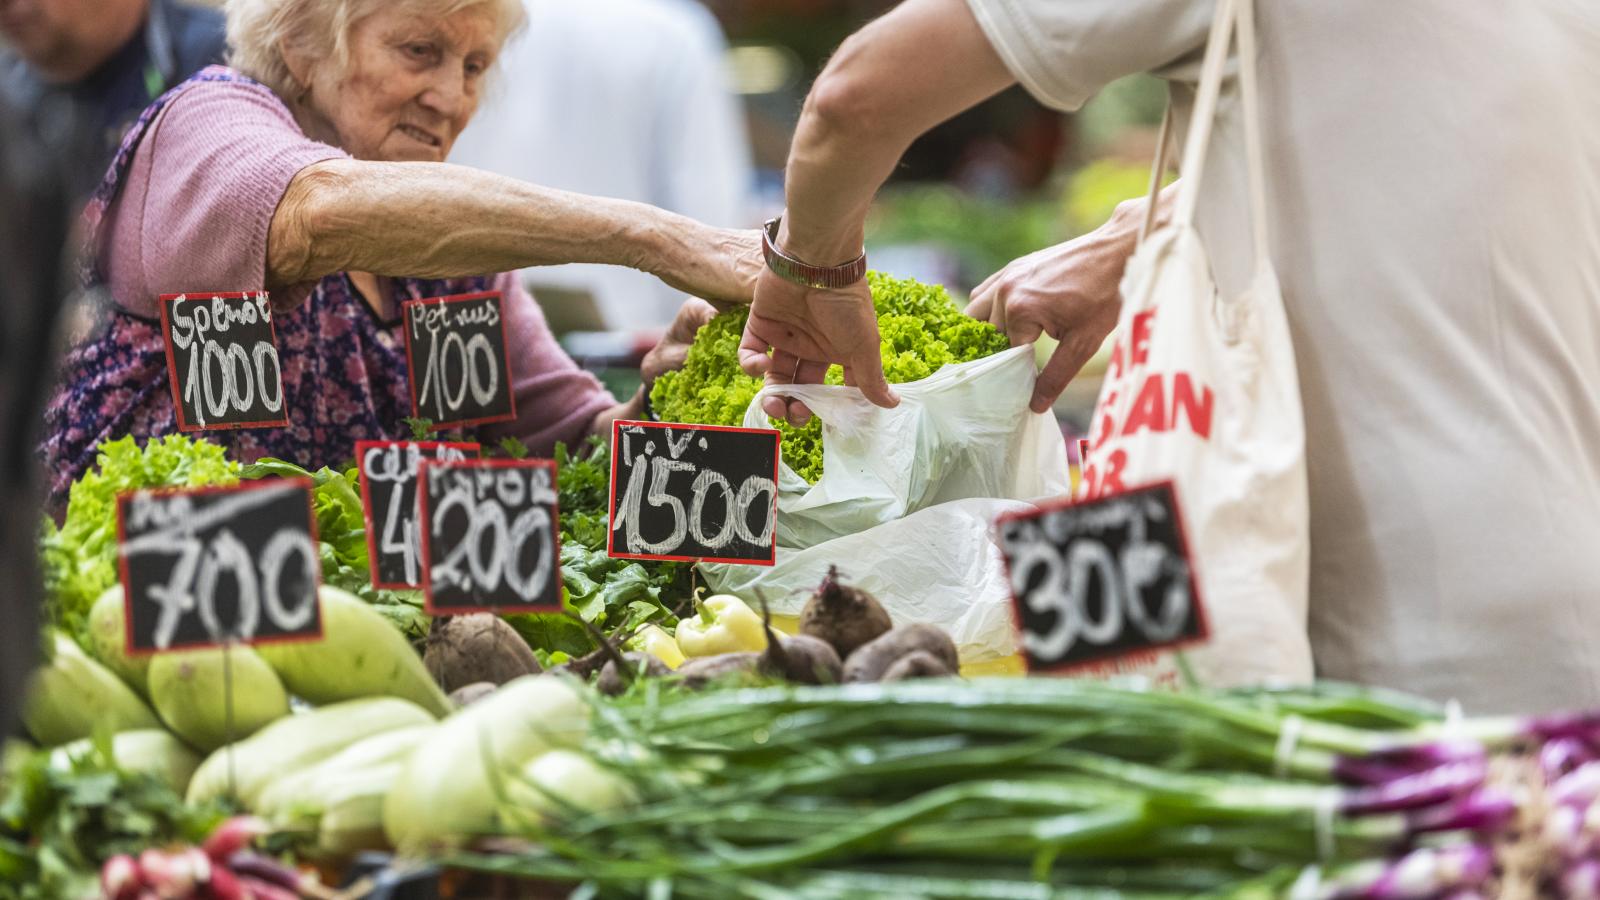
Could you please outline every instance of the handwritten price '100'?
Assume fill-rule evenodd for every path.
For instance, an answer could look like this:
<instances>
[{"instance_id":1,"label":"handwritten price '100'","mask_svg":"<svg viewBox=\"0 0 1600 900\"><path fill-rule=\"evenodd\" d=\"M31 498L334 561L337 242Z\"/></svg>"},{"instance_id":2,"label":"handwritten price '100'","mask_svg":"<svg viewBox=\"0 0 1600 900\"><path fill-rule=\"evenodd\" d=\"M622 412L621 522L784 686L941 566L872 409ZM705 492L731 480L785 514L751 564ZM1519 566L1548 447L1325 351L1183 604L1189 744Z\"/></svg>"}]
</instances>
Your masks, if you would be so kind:
<instances>
[{"instance_id":1,"label":"handwritten price '100'","mask_svg":"<svg viewBox=\"0 0 1600 900\"><path fill-rule=\"evenodd\" d=\"M777 490L773 479L756 475L748 476L735 493L727 478L714 470L701 470L692 482L690 507L686 512L682 500L667 491L668 482L674 473L694 472L698 467L687 461L651 455L648 449L631 460L628 479L615 528L624 529L628 552L664 555L680 549L686 537L692 535L697 543L713 551L720 551L738 539L756 547L770 544L775 524L771 509ZM673 524L667 538L649 542L641 533L640 514L645 503L652 507L670 509ZM713 534L706 532L704 520L706 503L713 488L720 491L727 513L719 530ZM750 510L759 498L764 498L765 522L761 533L752 532L747 523Z\"/></svg>"},{"instance_id":2,"label":"handwritten price '100'","mask_svg":"<svg viewBox=\"0 0 1600 900\"><path fill-rule=\"evenodd\" d=\"M1148 646L1169 643L1181 634L1192 610L1187 563L1171 554L1162 544L1147 540L1147 519L1130 511L1126 519L1129 539L1115 555L1103 542L1083 538L1070 543L1064 558L1060 547L1040 533L1040 522L1012 523L1008 542L1012 548L1011 570L1013 589L1035 613L1056 612L1055 627L1047 634L1025 633L1024 646L1034 658L1061 659L1081 640L1101 647L1117 641L1124 633L1124 622L1132 623ZM1152 616L1141 597L1146 586L1167 580L1158 614ZM1092 619L1087 600L1094 575L1099 577L1104 599L1098 619ZM1038 574L1043 578L1031 593L1026 589Z\"/></svg>"},{"instance_id":3,"label":"handwritten price '100'","mask_svg":"<svg viewBox=\"0 0 1600 900\"><path fill-rule=\"evenodd\" d=\"M435 587L454 586L469 591L475 583L480 590L493 592L503 583L517 596L528 603L544 595L554 570L549 510L540 504L523 510L514 521L507 522L505 508L521 506L526 503L551 504L557 502L548 471L542 468L463 471L429 470L430 485L437 485L439 479L448 479L447 493L430 510L431 541L443 540L441 530L451 510L462 509L469 518L466 536L431 567L430 577ZM528 541L533 540L539 556L531 572L524 574L516 570ZM489 533L490 554L484 558L484 538Z\"/></svg>"},{"instance_id":4,"label":"handwritten price '100'","mask_svg":"<svg viewBox=\"0 0 1600 900\"><path fill-rule=\"evenodd\" d=\"M195 611L212 640L233 639L248 641L256 635L263 609L279 632L293 632L307 625L315 613L314 593L292 608L285 608L280 590L286 575L311 584L320 558L306 531L282 528L269 540L257 561L230 529L223 527L206 541L194 534L208 522L245 510L265 498L250 496L258 491L225 500L196 515L184 500L166 503L139 495L134 498L133 520L156 518L193 523L190 528L171 527L138 536L123 549L131 557L151 553L177 558L166 584L152 586L148 597L162 606L153 637L157 650L169 649L183 617ZM231 573L238 585L237 617L230 630L221 622L216 607L216 588L222 574ZM291 571L288 566L298 556L299 569Z\"/></svg>"},{"instance_id":5,"label":"handwritten price '100'","mask_svg":"<svg viewBox=\"0 0 1600 900\"><path fill-rule=\"evenodd\" d=\"M498 389L499 372L492 343L483 332L464 339L459 331L450 331L440 340L436 329L432 333L433 340L427 342L427 353L423 368L423 379L419 394L419 406L426 410L431 402L434 418L444 419L461 410L469 392L480 408L493 401ZM453 354L463 376L455 390L451 393L444 384L446 357ZM484 361L483 376L475 362Z\"/></svg>"},{"instance_id":6,"label":"handwritten price '100'","mask_svg":"<svg viewBox=\"0 0 1600 900\"><path fill-rule=\"evenodd\" d=\"M227 332L233 324L250 325L271 321L271 311L264 295L257 295L240 306L220 297L194 301L180 295L171 304L171 337L176 350L188 352L188 367L182 395L196 410L199 425L205 425L208 411L212 419L224 417L230 407L239 412L250 409L259 391L262 406L271 414L282 411L281 373L276 347L269 340L258 340L251 351L236 343L225 348L209 336L214 332ZM217 379L212 377L213 362L218 372Z\"/></svg>"}]
</instances>

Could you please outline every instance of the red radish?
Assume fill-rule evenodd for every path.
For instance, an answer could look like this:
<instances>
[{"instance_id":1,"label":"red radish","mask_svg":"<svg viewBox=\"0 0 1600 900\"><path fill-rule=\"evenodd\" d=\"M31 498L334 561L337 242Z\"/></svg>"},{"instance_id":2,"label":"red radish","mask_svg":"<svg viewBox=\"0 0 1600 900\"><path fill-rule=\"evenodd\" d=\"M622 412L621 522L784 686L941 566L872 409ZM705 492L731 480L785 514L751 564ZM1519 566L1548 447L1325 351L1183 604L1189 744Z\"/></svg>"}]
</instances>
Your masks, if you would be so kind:
<instances>
[{"instance_id":1,"label":"red radish","mask_svg":"<svg viewBox=\"0 0 1600 900\"><path fill-rule=\"evenodd\" d=\"M252 900L252 895L241 883L238 877L232 871L218 864L211 871L211 877L204 890L203 897L207 900Z\"/></svg>"},{"instance_id":2,"label":"red radish","mask_svg":"<svg viewBox=\"0 0 1600 900\"><path fill-rule=\"evenodd\" d=\"M143 884L138 864L131 855L119 854L106 860L102 868L101 881L103 896L109 900L135 900Z\"/></svg>"},{"instance_id":3,"label":"red radish","mask_svg":"<svg viewBox=\"0 0 1600 900\"><path fill-rule=\"evenodd\" d=\"M297 892L263 880L246 876L239 876L238 881L239 886L244 889L253 900L301 900Z\"/></svg>"},{"instance_id":4,"label":"red radish","mask_svg":"<svg viewBox=\"0 0 1600 900\"><path fill-rule=\"evenodd\" d=\"M139 868L146 884L155 891L156 896L168 900L184 900L194 894L197 887L209 881L212 867L209 858L196 848L189 847L169 853L154 849L147 849L139 856Z\"/></svg>"},{"instance_id":5,"label":"red radish","mask_svg":"<svg viewBox=\"0 0 1600 900\"><path fill-rule=\"evenodd\" d=\"M207 856L215 861L220 862L249 847L254 840L270 832L270 826L262 819L252 816L234 816L220 824L203 843L202 848Z\"/></svg>"}]
</instances>

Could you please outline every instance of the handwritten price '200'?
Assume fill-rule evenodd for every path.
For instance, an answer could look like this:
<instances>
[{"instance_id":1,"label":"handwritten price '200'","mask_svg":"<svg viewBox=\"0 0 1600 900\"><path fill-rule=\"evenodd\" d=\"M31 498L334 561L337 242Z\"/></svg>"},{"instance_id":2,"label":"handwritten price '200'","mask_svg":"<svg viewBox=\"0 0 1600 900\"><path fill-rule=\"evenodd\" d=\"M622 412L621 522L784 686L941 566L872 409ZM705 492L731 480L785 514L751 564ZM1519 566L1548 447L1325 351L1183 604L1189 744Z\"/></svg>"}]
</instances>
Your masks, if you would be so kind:
<instances>
[{"instance_id":1,"label":"handwritten price '200'","mask_svg":"<svg viewBox=\"0 0 1600 900\"><path fill-rule=\"evenodd\" d=\"M293 632L309 624L316 611L314 594L294 607L285 607L280 588L291 577L310 584L320 563L317 550L306 531L282 528L272 536L257 561L229 528L222 527L205 540L199 536L219 522L231 520L280 497L279 491L257 489L221 499L196 512L186 497L165 498L142 493L133 496L129 513L129 527L138 530L153 524L157 528L129 540L121 550L129 559L151 553L177 560L165 584L152 586L147 597L162 606L153 637L157 649L168 649L184 616L197 612L208 636L215 641L230 638L248 641L256 635L263 610L279 632ZM238 586L237 618L230 628L221 621L216 606L217 583L224 573L232 575ZM298 569L289 568L297 560Z\"/></svg>"},{"instance_id":2,"label":"handwritten price '200'","mask_svg":"<svg viewBox=\"0 0 1600 900\"><path fill-rule=\"evenodd\" d=\"M1027 652L1042 659L1063 659L1080 640L1098 646L1110 645L1123 635L1125 622L1132 624L1147 644L1169 643L1181 634L1192 610L1188 564L1157 541L1148 540L1148 521L1165 518L1165 511L1153 501L1133 498L1075 514L1088 516L1083 525L1099 529L1125 527L1129 538L1117 555L1099 540L1082 539L1072 542L1064 557L1058 544L1064 541L1065 516L1049 515L1037 520L1010 522L1001 536L1011 555L1012 588L1034 612L1057 612L1056 624L1047 635L1024 634ZM1098 620L1092 616L1087 600L1092 580L1098 574L1104 600ZM1159 608L1152 614L1142 598L1146 588L1164 583ZM1029 593L1027 587L1037 574L1042 576L1040 585Z\"/></svg>"},{"instance_id":3,"label":"handwritten price '200'","mask_svg":"<svg viewBox=\"0 0 1600 900\"><path fill-rule=\"evenodd\" d=\"M499 373L494 346L486 334L478 332L465 339L459 331L449 330L441 339L438 334L451 325L450 304L441 304L419 308L412 316L412 337L428 334L421 385L418 394L418 408L431 411L434 418L444 420L461 410L469 392L480 407L492 402L499 388ZM492 305L480 309L456 314L455 321L493 326L499 324L499 310ZM444 382L447 357L453 354L461 375L460 382L452 392ZM481 373L476 362L485 363Z\"/></svg>"},{"instance_id":4,"label":"handwritten price '200'","mask_svg":"<svg viewBox=\"0 0 1600 900\"><path fill-rule=\"evenodd\" d=\"M526 603L543 596L555 569L551 537L552 522L547 506L557 501L549 469L483 469L466 471L429 468L425 470L431 497L442 481L447 487L439 503L430 506L430 541L441 542L447 515L459 508L469 517L466 534L455 546L443 552L441 560L430 567L429 577L434 585L495 592L503 584ZM530 539L536 541L537 559L531 571L525 574L516 568ZM523 509L513 521L507 522L506 507L517 508L529 503L540 504ZM484 555L485 534L490 537L488 557Z\"/></svg>"},{"instance_id":5,"label":"handwritten price '200'","mask_svg":"<svg viewBox=\"0 0 1600 900\"><path fill-rule=\"evenodd\" d=\"M241 305L220 297L193 299L181 295L171 303L171 337L175 350L188 353L188 367L182 395L196 410L199 425L205 425L207 413L214 419L224 416L230 407L240 412L251 408L258 392L264 409L274 414L282 411L281 372L276 348L269 340L259 340L248 352L242 344L232 344L225 348L210 336L215 333L226 333L234 324L251 325L271 322L271 310L265 294L256 294ZM215 381L212 377L213 361L220 375Z\"/></svg>"},{"instance_id":6,"label":"handwritten price '200'","mask_svg":"<svg viewBox=\"0 0 1600 900\"><path fill-rule=\"evenodd\" d=\"M655 441L647 441L643 451L630 460L628 480L613 530L623 530L628 553L668 554L678 551L690 535L699 544L715 552L729 547L736 539L757 547L769 545L777 521L771 511L777 493L774 479L757 475L747 477L735 491L728 479L720 473L677 458L683 450L669 433L667 438L670 457L655 454ZM664 539L650 542L641 532L642 505L670 510L673 525ZM716 533L707 533L704 520L706 505L713 489L719 490L726 514ZM686 511L682 500L668 491L668 483L674 474L697 472L690 486L690 505ZM748 524L749 512L760 497L766 512L761 532L753 532ZM685 447L693 431L685 431L681 438Z\"/></svg>"}]
</instances>

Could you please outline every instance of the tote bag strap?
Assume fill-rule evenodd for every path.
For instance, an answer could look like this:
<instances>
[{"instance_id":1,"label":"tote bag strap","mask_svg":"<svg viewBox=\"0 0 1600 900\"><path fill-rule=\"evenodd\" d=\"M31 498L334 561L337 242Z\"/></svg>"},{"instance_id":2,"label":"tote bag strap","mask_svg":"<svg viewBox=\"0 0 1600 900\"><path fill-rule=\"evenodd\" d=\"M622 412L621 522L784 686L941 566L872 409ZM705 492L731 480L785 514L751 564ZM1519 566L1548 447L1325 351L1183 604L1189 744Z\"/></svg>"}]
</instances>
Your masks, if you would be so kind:
<instances>
[{"instance_id":1,"label":"tote bag strap","mask_svg":"<svg viewBox=\"0 0 1600 900\"><path fill-rule=\"evenodd\" d=\"M1181 182L1173 224L1192 226L1232 36L1237 34L1237 54L1244 129L1253 249L1257 267L1269 259L1264 163L1261 139L1253 0L1216 0L1216 10L1206 47L1194 109L1180 167ZM1165 169L1174 127L1170 105L1165 115L1149 185L1146 216L1140 232L1141 241L1153 225L1161 176Z\"/></svg>"}]
</instances>

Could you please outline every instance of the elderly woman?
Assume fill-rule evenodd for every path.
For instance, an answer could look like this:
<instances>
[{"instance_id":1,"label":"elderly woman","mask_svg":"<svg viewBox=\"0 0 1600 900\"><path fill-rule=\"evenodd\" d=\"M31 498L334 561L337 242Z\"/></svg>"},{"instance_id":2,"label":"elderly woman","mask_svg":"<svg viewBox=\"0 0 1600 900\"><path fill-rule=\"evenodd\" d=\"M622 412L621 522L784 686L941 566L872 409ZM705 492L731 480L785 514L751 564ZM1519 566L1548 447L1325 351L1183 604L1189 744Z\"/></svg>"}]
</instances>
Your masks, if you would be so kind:
<instances>
[{"instance_id":1,"label":"elderly woman","mask_svg":"<svg viewBox=\"0 0 1600 900\"><path fill-rule=\"evenodd\" d=\"M212 433L244 461L272 454L316 467L350 457L353 440L401 437L411 407L399 306L404 300L483 290L502 291L518 418L476 430L480 440L515 435L539 454L642 413L642 393L621 405L561 352L536 306L509 269L574 261L619 264L647 271L685 292L718 301L747 302L760 261L755 234L714 229L645 205L568 194L441 162L474 112L499 47L522 22L521 0L228 0L232 68L208 67L154 103L132 128L84 216L89 247L83 278L109 295L109 316L72 350L47 413L43 453L56 499L90 465L99 441L126 434L145 436L174 432L177 424L156 306L161 293L269 290L273 305L290 426ZM711 307L692 300L643 368L647 382L673 362Z\"/></svg>"}]
</instances>

